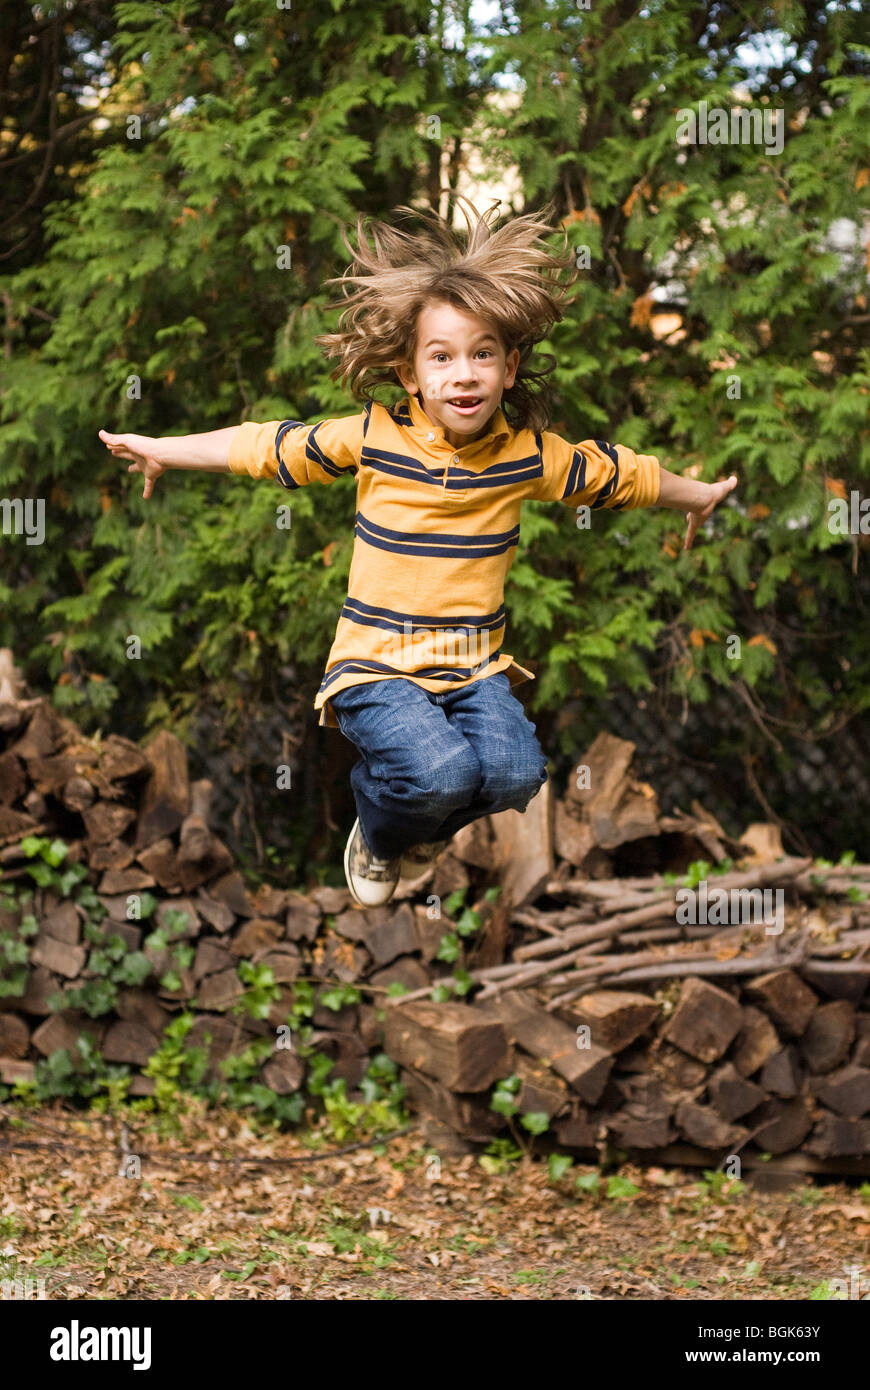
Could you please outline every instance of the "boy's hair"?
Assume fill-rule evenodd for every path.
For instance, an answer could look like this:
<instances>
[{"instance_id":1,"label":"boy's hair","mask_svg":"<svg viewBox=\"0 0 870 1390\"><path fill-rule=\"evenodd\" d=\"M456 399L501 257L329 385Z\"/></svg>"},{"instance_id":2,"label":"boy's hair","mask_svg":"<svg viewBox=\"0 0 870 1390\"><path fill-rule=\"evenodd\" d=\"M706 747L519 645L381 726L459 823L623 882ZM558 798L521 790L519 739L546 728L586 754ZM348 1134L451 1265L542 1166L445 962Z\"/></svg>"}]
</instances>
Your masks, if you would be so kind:
<instances>
[{"instance_id":1,"label":"boy's hair","mask_svg":"<svg viewBox=\"0 0 870 1390\"><path fill-rule=\"evenodd\" d=\"M371 399L374 386L396 383L396 363L414 363L418 313L428 303L443 302L496 324L507 352L518 347L521 357L514 385L505 391L502 402L506 418L514 428L546 429L550 416L544 384L557 363L552 355L533 355L533 349L563 316L561 306L577 274L572 255L555 253L544 241L553 229L548 224L552 204L537 214L518 215L494 230L489 218L499 205L497 198L483 215L462 195L454 194L469 228L462 236L435 212L399 207L394 212L423 221L425 230L416 233L376 220L370 225L371 245L366 238L363 217L357 218L358 250L345 241L353 259L345 274L326 283L341 285L343 297L329 308L345 307L339 319L339 332L319 335L316 340L327 356L339 359L331 376L349 387L358 398Z\"/></svg>"}]
</instances>

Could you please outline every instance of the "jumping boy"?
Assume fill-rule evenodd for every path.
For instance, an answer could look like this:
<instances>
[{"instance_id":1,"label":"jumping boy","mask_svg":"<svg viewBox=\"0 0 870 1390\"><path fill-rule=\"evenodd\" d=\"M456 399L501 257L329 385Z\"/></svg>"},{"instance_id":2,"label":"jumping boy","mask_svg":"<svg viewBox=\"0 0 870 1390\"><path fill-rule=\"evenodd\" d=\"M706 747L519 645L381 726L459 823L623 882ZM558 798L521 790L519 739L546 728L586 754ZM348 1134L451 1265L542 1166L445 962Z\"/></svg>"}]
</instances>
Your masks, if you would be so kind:
<instances>
[{"instance_id":1,"label":"jumping boy","mask_svg":"<svg viewBox=\"0 0 870 1390\"><path fill-rule=\"evenodd\" d=\"M396 209L423 222L422 232L374 222L369 243L359 218L358 248L340 284L343 294L339 331L316 340L337 363L333 374L367 402L361 413L308 425L296 420L253 423L181 438L99 434L110 450L144 475L144 498L166 468L191 468L276 479L286 489L353 476L358 490L354 546L347 595L315 704L323 726L338 727L362 755L350 774L358 815L347 842L343 866L355 903L369 908L389 901L400 876L418 877L461 827L484 815L511 808L522 812L548 777L545 757L512 687L533 675L501 649L505 631L504 584L518 545L521 502L528 498L619 510L659 505L688 513L687 549L700 525L737 483L736 476L708 484L670 473L653 457L596 439L573 444L548 431L549 413L542 387L555 362L536 363L532 352L559 319L571 276L569 256L556 256L544 241L551 231L544 217L526 214L494 227L468 203L466 238L433 214ZM408 395L392 408L372 400L373 387L399 382Z\"/></svg>"}]
</instances>

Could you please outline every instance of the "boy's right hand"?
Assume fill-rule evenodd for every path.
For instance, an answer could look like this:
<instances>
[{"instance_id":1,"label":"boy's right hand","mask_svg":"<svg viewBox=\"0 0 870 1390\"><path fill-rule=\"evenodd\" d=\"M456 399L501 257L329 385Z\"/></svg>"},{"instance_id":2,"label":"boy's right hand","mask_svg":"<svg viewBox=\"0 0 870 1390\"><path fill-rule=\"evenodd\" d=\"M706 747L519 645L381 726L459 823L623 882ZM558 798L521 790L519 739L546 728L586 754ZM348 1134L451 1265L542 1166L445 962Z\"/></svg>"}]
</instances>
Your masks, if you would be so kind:
<instances>
[{"instance_id":1,"label":"boy's right hand","mask_svg":"<svg viewBox=\"0 0 870 1390\"><path fill-rule=\"evenodd\" d=\"M144 476L143 499L148 499L152 494L155 482L165 470L165 464L160 461L159 454L161 440L156 438L131 434L112 434L105 430L99 430L98 435L115 457L132 460L128 472L132 473L141 472Z\"/></svg>"}]
</instances>

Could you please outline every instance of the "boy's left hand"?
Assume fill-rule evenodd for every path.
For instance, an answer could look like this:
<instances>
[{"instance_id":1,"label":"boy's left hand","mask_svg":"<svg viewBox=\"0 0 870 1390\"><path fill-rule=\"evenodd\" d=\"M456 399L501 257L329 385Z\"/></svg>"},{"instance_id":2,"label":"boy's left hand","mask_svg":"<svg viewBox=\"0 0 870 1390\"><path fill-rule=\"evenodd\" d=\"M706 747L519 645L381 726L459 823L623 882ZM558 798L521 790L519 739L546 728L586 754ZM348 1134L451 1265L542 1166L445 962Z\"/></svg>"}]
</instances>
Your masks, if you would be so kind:
<instances>
[{"instance_id":1,"label":"boy's left hand","mask_svg":"<svg viewBox=\"0 0 870 1390\"><path fill-rule=\"evenodd\" d=\"M699 527L712 513L716 506L737 486L738 480L736 475L732 475L727 479L718 481L712 484L707 485L709 500L703 508L690 511L686 513L688 528L684 546L686 550L691 548Z\"/></svg>"}]
</instances>

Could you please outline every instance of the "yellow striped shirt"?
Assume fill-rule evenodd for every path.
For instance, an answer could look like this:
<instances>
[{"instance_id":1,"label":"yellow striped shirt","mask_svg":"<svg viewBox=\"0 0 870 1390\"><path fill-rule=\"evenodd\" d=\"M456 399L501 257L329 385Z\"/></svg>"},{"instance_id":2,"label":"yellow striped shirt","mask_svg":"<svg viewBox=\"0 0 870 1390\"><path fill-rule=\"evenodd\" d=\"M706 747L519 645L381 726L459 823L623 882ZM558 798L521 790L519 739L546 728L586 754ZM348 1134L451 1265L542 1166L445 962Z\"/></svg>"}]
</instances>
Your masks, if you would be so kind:
<instances>
[{"instance_id":1,"label":"yellow striped shirt","mask_svg":"<svg viewBox=\"0 0 870 1390\"><path fill-rule=\"evenodd\" d=\"M392 408L371 402L358 414L307 425L295 420L242 423L232 441L229 462L232 473L275 479L290 491L312 482L328 484L347 475L356 478L357 506L348 592L314 706L321 711L320 725L338 727L329 699L344 687L387 678L408 678L428 691L443 692L498 672L506 671L512 686L535 676L500 649L505 631L504 583L519 544L521 502L527 498L616 510L653 506L660 492L659 459L599 440L572 444L553 433L511 429L499 407L483 437L454 449L412 396Z\"/></svg>"}]
</instances>

